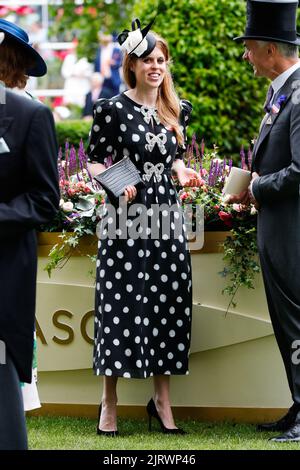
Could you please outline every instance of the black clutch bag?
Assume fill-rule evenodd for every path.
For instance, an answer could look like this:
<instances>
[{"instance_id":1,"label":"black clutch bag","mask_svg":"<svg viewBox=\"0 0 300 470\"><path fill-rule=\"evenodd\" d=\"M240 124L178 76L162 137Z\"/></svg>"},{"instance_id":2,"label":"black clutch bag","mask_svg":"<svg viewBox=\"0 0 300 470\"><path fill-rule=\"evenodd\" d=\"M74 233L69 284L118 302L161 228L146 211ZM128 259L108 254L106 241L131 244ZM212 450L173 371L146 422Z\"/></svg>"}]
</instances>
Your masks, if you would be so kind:
<instances>
[{"instance_id":1,"label":"black clutch bag","mask_svg":"<svg viewBox=\"0 0 300 470\"><path fill-rule=\"evenodd\" d=\"M125 157L115 164L111 166L98 175L94 177L96 181L100 183L100 184L106 192L111 202L115 203L118 198L123 194L127 186L132 185L137 187L145 185L140 175L140 172L132 162L129 157Z\"/></svg>"}]
</instances>

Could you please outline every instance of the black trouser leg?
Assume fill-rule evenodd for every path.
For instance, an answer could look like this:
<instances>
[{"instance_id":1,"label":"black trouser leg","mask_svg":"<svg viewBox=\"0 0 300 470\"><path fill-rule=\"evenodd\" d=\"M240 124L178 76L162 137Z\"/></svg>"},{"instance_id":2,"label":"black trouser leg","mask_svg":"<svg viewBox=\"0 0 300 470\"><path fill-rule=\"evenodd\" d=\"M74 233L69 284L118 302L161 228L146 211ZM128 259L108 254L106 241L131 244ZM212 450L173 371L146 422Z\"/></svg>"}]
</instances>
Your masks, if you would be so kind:
<instances>
[{"instance_id":1,"label":"black trouser leg","mask_svg":"<svg viewBox=\"0 0 300 470\"><path fill-rule=\"evenodd\" d=\"M266 263L263 256L261 256L261 265L263 273L265 288L268 304L269 311L276 339L282 356L292 396L294 403L300 405L300 365L293 362L293 343L300 338L300 303L298 299L292 297L293 293L289 293L283 282L280 284L276 276L271 267L271 263Z\"/></svg>"},{"instance_id":2,"label":"black trouser leg","mask_svg":"<svg viewBox=\"0 0 300 470\"><path fill-rule=\"evenodd\" d=\"M14 365L8 353L6 359L6 364L0 364L0 450L27 450L27 436L25 419L22 394L18 375Z\"/></svg>"}]
</instances>

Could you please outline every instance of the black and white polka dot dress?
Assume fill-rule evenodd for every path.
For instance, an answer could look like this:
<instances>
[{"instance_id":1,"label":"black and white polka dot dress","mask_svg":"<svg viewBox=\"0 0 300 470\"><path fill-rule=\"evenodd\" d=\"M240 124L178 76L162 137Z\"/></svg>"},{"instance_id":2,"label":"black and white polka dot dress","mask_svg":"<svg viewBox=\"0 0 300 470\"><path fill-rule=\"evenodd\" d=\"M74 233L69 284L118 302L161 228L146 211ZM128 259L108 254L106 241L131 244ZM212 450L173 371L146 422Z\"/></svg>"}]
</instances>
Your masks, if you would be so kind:
<instances>
[{"instance_id":1,"label":"black and white polka dot dress","mask_svg":"<svg viewBox=\"0 0 300 470\"><path fill-rule=\"evenodd\" d=\"M132 204L120 206L117 210L117 222L105 216L101 226L97 266L95 324L94 369L97 375L143 378L156 375L188 374L188 359L190 343L192 303L192 287L190 258L186 238L182 212L171 176L171 169L174 159L181 159L184 149L178 147L175 133L162 125L155 110L146 108L134 102L125 93L108 100L104 99L97 101L88 151L90 161L104 163L106 158L112 157L114 163L128 155L144 177L145 187L138 190L137 196ZM184 130L191 110L191 104L182 100L182 123ZM141 236L130 236L130 229L134 228ZM130 214L133 204L136 210L134 214Z\"/></svg>"}]
</instances>

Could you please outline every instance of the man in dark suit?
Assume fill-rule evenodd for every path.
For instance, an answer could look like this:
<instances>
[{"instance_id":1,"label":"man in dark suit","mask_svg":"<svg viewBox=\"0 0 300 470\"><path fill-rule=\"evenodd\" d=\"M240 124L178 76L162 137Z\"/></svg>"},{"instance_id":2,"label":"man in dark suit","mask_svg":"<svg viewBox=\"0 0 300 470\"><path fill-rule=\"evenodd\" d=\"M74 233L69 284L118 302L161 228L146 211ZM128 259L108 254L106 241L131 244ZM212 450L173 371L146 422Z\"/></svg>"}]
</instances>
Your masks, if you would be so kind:
<instances>
[{"instance_id":1,"label":"man in dark suit","mask_svg":"<svg viewBox=\"0 0 300 470\"><path fill-rule=\"evenodd\" d=\"M296 33L296 18L298 2L293 0L277 1L247 0L247 25L245 35L234 39L245 42L245 52L243 58L253 66L255 75L269 78L272 82L269 89L264 109L266 113L261 125L260 132L254 148L252 179L249 189L237 197L231 198L233 202L254 202L259 209L258 216L258 246L269 311L275 335L283 360L293 401L293 404L286 415L277 422L261 424L258 429L264 431L275 431L282 434L272 439L277 442L300 441L300 368L297 350L300 338L300 198L299 194L300 174L300 103L299 97L300 67L298 48L300 41Z\"/></svg>"},{"instance_id":2,"label":"man in dark suit","mask_svg":"<svg viewBox=\"0 0 300 470\"><path fill-rule=\"evenodd\" d=\"M0 91L0 290L1 294L0 315L0 450L27 449L27 441L23 403L19 381L31 383L32 368L37 258L36 227L50 220L56 212L59 204L59 194L57 168L57 146L53 118L50 110L43 105L33 100L25 98L6 90L1 84ZM11 71L12 56L17 64L22 64L21 71L16 69L15 80L19 83L23 83L27 75L40 76L46 73L46 65L38 53L31 48L26 32L10 22L0 19L0 80L4 82Z\"/></svg>"}]
</instances>

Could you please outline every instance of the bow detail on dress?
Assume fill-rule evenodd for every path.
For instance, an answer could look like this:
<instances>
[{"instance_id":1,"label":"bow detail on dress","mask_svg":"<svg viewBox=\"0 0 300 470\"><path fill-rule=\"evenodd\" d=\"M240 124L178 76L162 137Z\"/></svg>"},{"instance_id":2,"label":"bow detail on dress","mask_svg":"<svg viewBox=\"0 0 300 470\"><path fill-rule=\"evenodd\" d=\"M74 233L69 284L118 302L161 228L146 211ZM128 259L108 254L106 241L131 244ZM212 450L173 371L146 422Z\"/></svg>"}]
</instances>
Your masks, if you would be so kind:
<instances>
[{"instance_id":1,"label":"bow detail on dress","mask_svg":"<svg viewBox=\"0 0 300 470\"><path fill-rule=\"evenodd\" d=\"M150 152L152 152L154 148L155 144L157 144L162 155L166 154L167 151L165 147L165 143L167 142L167 138L166 134L162 133L160 133L156 135L150 132L148 132L145 137L146 137L147 144L145 145L145 149Z\"/></svg>"},{"instance_id":2,"label":"bow detail on dress","mask_svg":"<svg viewBox=\"0 0 300 470\"><path fill-rule=\"evenodd\" d=\"M165 168L163 163L158 163L155 165L150 162L146 162L144 165L144 170L143 179L149 182L152 176L155 175L157 182L160 182L162 179L162 174Z\"/></svg>"},{"instance_id":3,"label":"bow detail on dress","mask_svg":"<svg viewBox=\"0 0 300 470\"><path fill-rule=\"evenodd\" d=\"M161 124L160 123L160 120L158 116L157 111L153 108L147 108L144 106L141 107L141 112L143 116L144 121L148 124L150 123L152 117L155 120L157 125Z\"/></svg>"}]
</instances>

